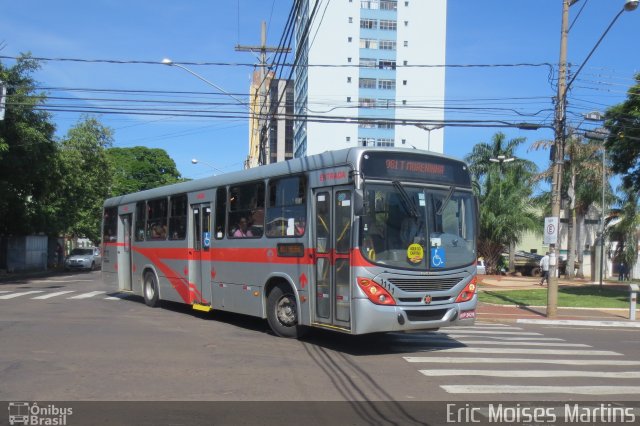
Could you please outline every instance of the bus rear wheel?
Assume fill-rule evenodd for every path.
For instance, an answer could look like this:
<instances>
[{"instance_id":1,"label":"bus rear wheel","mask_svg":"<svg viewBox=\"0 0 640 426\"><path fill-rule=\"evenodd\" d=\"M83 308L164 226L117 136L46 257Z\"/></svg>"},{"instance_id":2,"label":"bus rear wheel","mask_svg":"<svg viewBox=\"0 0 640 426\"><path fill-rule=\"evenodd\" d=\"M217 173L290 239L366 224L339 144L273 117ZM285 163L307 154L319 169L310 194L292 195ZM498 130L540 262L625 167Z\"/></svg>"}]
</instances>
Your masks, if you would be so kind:
<instances>
[{"instance_id":1,"label":"bus rear wheel","mask_svg":"<svg viewBox=\"0 0 640 426\"><path fill-rule=\"evenodd\" d=\"M143 294L145 303L150 307L159 307L159 296L157 280L155 276L152 272L147 272L144 277L143 288Z\"/></svg>"},{"instance_id":2,"label":"bus rear wheel","mask_svg":"<svg viewBox=\"0 0 640 426\"><path fill-rule=\"evenodd\" d=\"M277 285L269 294L267 301L267 319L271 328L276 335L287 338L296 338L302 336L301 327L298 323L298 309L295 295L289 286Z\"/></svg>"}]
</instances>

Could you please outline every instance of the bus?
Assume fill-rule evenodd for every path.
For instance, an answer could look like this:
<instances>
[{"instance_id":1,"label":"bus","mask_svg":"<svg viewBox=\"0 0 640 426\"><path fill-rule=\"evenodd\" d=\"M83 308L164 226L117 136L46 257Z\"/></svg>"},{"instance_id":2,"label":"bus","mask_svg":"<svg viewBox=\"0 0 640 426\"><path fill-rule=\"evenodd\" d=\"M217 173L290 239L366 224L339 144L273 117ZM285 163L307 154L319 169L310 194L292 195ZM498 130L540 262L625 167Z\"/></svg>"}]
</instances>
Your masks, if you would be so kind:
<instances>
[{"instance_id":1,"label":"bus","mask_svg":"<svg viewBox=\"0 0 640 426\"><path fill-rule=\"evenodd\" d=\"M110 198L104 202L102 277L108 286L143 297L146 304L155 308L162 300L188 304L201 311L221 310L264 318L277 336L297 337L311 326L355 335L378 332L402 332L437 329L441 327L474 325L477 301L476 278L478 204L472 190L470 174L465 163L449 157L413 149L360 147L338 150Z\"/></svg>"}]
</instances>

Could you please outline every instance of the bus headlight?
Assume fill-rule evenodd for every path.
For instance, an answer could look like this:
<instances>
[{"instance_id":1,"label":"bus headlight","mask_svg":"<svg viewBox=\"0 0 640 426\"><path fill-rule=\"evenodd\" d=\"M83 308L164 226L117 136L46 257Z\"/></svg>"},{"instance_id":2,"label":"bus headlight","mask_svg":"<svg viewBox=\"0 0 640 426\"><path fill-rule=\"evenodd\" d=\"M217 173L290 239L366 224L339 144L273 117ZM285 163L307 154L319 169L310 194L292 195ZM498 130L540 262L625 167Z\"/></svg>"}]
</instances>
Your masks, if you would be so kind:
<instances>
[{"instance_id":1,"label":"bus headlight","mask_svg":"<svg viewBox=\"0 0 640 426\"><path fill-rule=\"evenodd\" d=\"M471 280L459 294L455 301L457 303L466 302L472 299L475 294L476 294L477 290L477 276L474 276Z\"/></svg>"},{"instance_id":2,"label":"bus headlight","mask_svg":"<svg viewBox=\"0 0 640 426\"><path fill-rule=\"evenodd\" d=\"M359 286L367 296L370 301L376 304L381 305L397 305L394 299L388 291L378 284L372 280L367 278L358 277L357 280Z\"/></svg>"}]
</instances>

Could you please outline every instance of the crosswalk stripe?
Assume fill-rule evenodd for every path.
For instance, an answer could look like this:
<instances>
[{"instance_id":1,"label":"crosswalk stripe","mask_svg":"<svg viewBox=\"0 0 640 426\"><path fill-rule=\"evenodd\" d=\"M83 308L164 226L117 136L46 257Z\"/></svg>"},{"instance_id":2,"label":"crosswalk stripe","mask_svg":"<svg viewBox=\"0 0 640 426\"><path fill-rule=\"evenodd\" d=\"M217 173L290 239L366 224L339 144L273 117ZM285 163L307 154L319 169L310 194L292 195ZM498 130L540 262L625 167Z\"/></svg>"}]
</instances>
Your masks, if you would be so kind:
<instances>
[{"instance_id":1,"label":"crosswalk stripe","mask_svg":"<svg viewBox=\"0 0 640 426\"><path fill-rule=\"evenodd\" d=\"M544 342L523 342L519 341L515 342L509 341L476 341L461 339L455 339L459 342L468 345L491 345L514 346L539 346L568 347L576 347L591 348L592 346L586 344L572 343Z\"/></svg>"},{"instance_id":2,"label":"crosswalk stripe","mask_svg":"<svg viewBox=\"0 0 640 426\"><path fill-rule=\"evenodd\" d=\"M0 290L0 294L6 293L10 293L11 291L6 290L2 290L1 292Z\"/></svg>"},{"instance_id":3,"label":"crosswalk stripe","mask_svg":"<svg viewBox=\"0 0 640 426\"><path fill-rule=\"evenodd\" d=\"M590 365L623 366L640 366L640 361L628 360L589 359L555 359L533 358L507 358L501 357L489 358L467 357L403 357L407 362L414 363L437 363L460 364L464 364L468 363L479 364L487 363L492 364L540 364L577 365L581 365L585 366Z\"/></svg>"},{"instance_id":4,"label":"crosswalk stripe","mask_svg":"<svg viewBox=\"0 0 640 426\"><path fill-rule=\"evenodd\" d=\"M575 370L480 370L476 369L470 370L438 369L436 370L418 370L423 374L430 377L451 376L483 376L494 377L517 378L544 378L567 377L598 378L635 379L640 378L640 371L612 372L583 371Z\"/></svg>"},{"instance_id":5,"label":"crosswalk stripe","mask_svg":"<svg viewBox=\"0 0 640 426\"><path fill-rule=\"evenodd\" d=\"M457 337L448 339L446 338L427 338L418 340L414 339L409 339L400 337L394 340L399 343L415 343L439 345L477 345L500 346L533 346L556 347L574 347L591 348L592 346L585 344L574 343L552 342L545 341L541 342L537 341L532 342L526 341L503 341L481 340L471 340ZM479 336L474 336L471 338L476 338Z\"/></svg>"},{"instance_id":6,"label":"crosswalk stripe","mask_svg":"<svg viewBox=\"0 0 640 426\"><path fill-rule=\"evenodd\" d=\"M481 334L504 335L531 336L542 336L542 333L533 332L511 331L503 331L485 330L463 329L459 330L451 329L448 329L440 334L456 335L454 334Z\"/></svg>"},{"instance_id":7,"label":"crosswalk stripe","mask_svg":"<svg viewBox=\"0 0 640 426\"><path fill-rule=\"evenodd\" d=\"M481 337L490 339L494 340L505 341L550 341L548 342L557 341L567 341L564 339L559 338L539 337L513 337L491 336L486 336L470 335L460 334L455 336L456 339L463 338L477 338Z\"/></svg>"},{"instance_id":8,"label":"crosswalk stripe","mask_svg":"<svg viewBox=\"0 0 640 426\"><path fill-rule=\"evenodd\" d=\"M95 291L71 297L67 298L69 299L84 299L93 297L97 295L107 293L104 291Z\"/></svg>"},{"instance_id":9,"label":"crosswalk stripe","mask_svg":"<svg viewBox=\"0 0 640 426\"><path fill-rule=\"evenodd\" d=\"M75 292L73 291L61 291L57 292L51 293L44 295L31 298L34 300L43 300L55 297L61 295Z\"/></svg>"},{"instance_id":10,"label":"crosswalk stripe","mask_svg":"<svg viewBox=\"0 0 640 426\"><path fill-rule=\"evenodd\" d=\"M640 394L640 386L537 386L516 386L494 385L443 385L440 387L448 393L463 394L563 394L586 395L630 395Z\"/></svg>"},{"instance_id":11,"label":"crosswalk stripe","mask_svg":"<svg viewBox=\"0 0 640 426\"><path fill-rule=\"evenodd\" d=\"M108 300L122 300L122 298L118 297L108 296L110 297L106 297L103 299Z\"/></svg>"},{"instance_id":12,"label":"crosswalk stripe","mask_svg":"<svg viewBox=\"0 0 640 426\"><path fill-rule=\"evenodd\" d=\"M32 291L29 291L25 292L8 294L0 296L0 299L3 300L11 299L31 294L43 293L44 291L39 290L35 291L36 290Z\"/></svg>"},{"instance_id":13,"label":"crosswalk stripe","mask_svg":"<svg viewBox=\"0 0 640 426\"><path fill-rule=\"evenodd\" d=\"M531 355L535 354L540 355L564 355L587 356L622 356L622 354L612 351L590 350L583 350L537 349L501 348L484 348L474 347L452 348L446 348L439 349L437 353L473 353L486 354L490 353L507 354L524 354ZM427 350L438 349L436 348L430 348Z\"/></svg>"}]
</instances>

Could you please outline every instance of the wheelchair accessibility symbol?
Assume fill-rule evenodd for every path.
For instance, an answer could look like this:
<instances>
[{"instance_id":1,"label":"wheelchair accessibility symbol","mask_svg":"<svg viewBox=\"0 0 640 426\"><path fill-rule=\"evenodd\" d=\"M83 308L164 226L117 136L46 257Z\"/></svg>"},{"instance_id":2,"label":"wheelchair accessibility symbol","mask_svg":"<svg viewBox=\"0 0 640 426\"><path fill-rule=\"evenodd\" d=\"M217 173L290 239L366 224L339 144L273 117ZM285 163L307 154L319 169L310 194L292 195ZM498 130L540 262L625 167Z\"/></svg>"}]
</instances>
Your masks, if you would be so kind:
<instances>
[{"instance_id":1,"label":"wheelchair accessibility symbol","mask_svg":"<svg viewBox=\"0 0 640 426\"><path fill-rule=\"evenodd\" d=\"M445 251L441 248L436 247L432 247L431 250L430 263L432 268L444 268L446 265L446 258Z\"/></svg>"}]
</instances>

